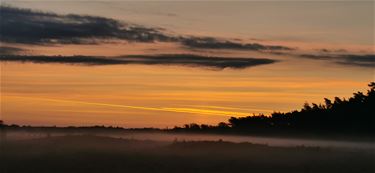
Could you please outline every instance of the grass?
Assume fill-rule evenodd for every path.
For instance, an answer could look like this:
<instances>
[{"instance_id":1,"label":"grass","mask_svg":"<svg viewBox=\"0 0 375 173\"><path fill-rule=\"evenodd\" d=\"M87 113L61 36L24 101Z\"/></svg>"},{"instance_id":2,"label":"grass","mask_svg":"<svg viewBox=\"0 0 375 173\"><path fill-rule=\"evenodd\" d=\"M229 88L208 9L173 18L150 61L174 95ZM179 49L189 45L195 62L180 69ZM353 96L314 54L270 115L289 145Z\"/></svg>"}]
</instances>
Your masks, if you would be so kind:
<instances>
[{"instance_id":1,"label":"grass","mask_svg":"<svg viewBox=\"0 0 375 173\"><path fill-rule=\"evenodd\" d=\"M239 172L263 172L294 173L313 172L326 173L339 172L375 172L374 151L368 150L356 150L333 148L307 147L276 147L247 143L234 143L221 141L177 142L158 142L154 141L122 139L89 135L68 135L64 136L2 142L0 172L5 173L31 172L44 173L63 173L88 172L92 173L101 172L111 173L116 172L122 172L141 173L145 172L182 173L217 173L226 172L230 173Z\"/></svg>"}]
</instances>

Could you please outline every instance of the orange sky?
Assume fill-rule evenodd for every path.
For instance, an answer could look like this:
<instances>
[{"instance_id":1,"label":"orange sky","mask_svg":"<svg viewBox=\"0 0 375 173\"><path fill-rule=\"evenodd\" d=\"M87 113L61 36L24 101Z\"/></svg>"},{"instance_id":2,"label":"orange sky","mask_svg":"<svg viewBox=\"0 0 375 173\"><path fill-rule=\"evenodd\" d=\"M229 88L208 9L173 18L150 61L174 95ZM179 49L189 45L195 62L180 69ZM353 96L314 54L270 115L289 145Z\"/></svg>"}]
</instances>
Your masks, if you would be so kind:
<instances>
[{"instance_id":1,"label":"orange sky","mask_svg":"<svg viewBox=\"0 0 375 173\"><path fill-rule=\"evenodd\" d=\"M335 96L347 97L357 90L364 91L373 71L361 70L355 73L333 66L320 67L318 73L312 74L309 70L301 72L300 67L291 65L287 68L281 63L240 70L225 69L220 71L201 69L190 67L129 65L125 66L121 65L93 67L52 64L8 63L1 64L2 72L2 87L1 102L3 119L7 122L41 125L46 124L53 125L90 125L97 124L118 125L132 127L152 126L163 127L177 125L192 122L214 124L221 121L225 121L230 116L243 116L247 114L258 113L268 114L273 111L286 111L299 108L305 102L322 102L323 97L333 98ZM349 75L360 76L349 80Z\"/></svg>"},{"instance_id":2,"label":"orange sky","mask_svg":"<svg viewBox=\"0 0 375 173\"><path fill-rule=\"evenodd\" d=\"M364 18L370 11L366 4L359 3L345 4L324 3L316 4L264 3L218 3L214 5L207 2L201 4L189 3L184 4L170 3L168 7L165 2L156 3L116 2L103 3L57 2L52 3L3 1L4 4L64 14L71 13L104 16L139 24L164 28L166 33L177 35L213 36L230 40L241 39L241 43L258 43L268 45L282 45L297 49L286 54L276 55L269 52L223 49L192 49L175 42L163 42L139 43L115 40L111 43L103 43L95 45L57 44L49 44L43 45L0 42L2 46L16 47L26 49L21 55L80 55L103 56L172 54L193 54L202 56L267 58L277 60L276 63L250 67L243 69L215 69L170 65L104 65L93 66L62 64L46 64L11 62L1 62L1 118L7 123L31 125L112 125L128 127L171 127L193 122L197 123L214 124L226 120L231 116L243 116L261 113L268 115L274 111L288 111L301 108L305 102L322 102L323 98L348 97L355 91L366 91L368 83L375 80L373 68L339 64L329 60L317 60L299 57L298 54L320 54L319 49L339 50L345 48L345 54L365 55L374 53L373 32L370 27L373 17ZM319 14L307 8L320 9ZM356 26L349 25L354 19ZM350 8L358 13L348 12ZM196 10L193 14L189 8ZM311 22L306 22L302 16Z\"/></svg>"}]
</instances>

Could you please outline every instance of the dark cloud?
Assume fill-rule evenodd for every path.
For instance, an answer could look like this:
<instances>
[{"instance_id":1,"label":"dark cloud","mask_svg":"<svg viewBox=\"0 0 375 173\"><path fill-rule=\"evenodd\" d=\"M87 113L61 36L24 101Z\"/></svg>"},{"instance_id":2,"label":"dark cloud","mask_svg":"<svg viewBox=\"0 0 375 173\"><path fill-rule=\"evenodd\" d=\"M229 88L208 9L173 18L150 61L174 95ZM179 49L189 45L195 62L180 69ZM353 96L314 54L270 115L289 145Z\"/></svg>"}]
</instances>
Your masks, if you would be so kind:
<instances>
[{"instance_id":1,"label":"dark cloud","mask_svg":"<svg viewBox=\"0 0 375 173\"><path fill-rule=\"evenodd\" d=\"M374 54L360 55L347 54L335 55L320 55L302 54L304 55L300 55L300 57L318 60L324 60L331 61L338 64L348 65L365 67L369 67L374 68L375 66L375 56Z\"/></svg>"},{"instance_id":2,"label":"dark cloud","mask_svg":"<svg viewBox=\"0 0 375 173\"><path fill-rule=\"evenodd\" d=\"M1 32L0 37L0 41L4 42L15 43L38 44L51 44L55 43L66 44L96 44L111 39L116 39L139 42L151 42L156 41L180 43L190 48L213 49L226 49L249 50L257 51L268 50L291 50L291 48L280 46L276 46L262 45L257 43L245 44L208 37L174 36L165 34L161 28L153 28L130 24L113 19L94 16L75 15L71 14L67 15L60 15L53 13L42 12L5 6L0 6L0 15L1 19L0 24Z\"/></svg>"},{"instance_id":3,"label":"dark cloud","mask_svg":"<svg viewBox=\"0 0 375 173\"><path fill-rule=\"evenodd\" d=\"M157 31L157 29L127 24L116 20L102 17L74 15L61 15L50 13L40 12L4 6L0 6L0 10L1 19L0 23L1 31L0 40L4 42L25 43L54 43L77 44L87 44L96 43L96 39L114 39L112 38L122 39L130 41L149 42L157 40L160 41L165 41L173 39Z\"/></svg>"},{"instance_id":4,"label":"dark cloud","mask_svg":"<svg viewBox=\"0 0 375 173\"><path fill-rule=\"evenodd\" d=\"M224 40L224 41L220 40L210 37L188 37L190 38L185 38L181 39L182 44L189 47L194 48L215 49L227 49L248 50L258 51L269 50L293 50L293 48L275 45L264 45L256 43L250 43L244 44L236 42L228 41Z\"/></svg>"},{"instance_id":5,"label":"dark cloud","mask_svg":"<svg viewBox=\"0 0 375 173\"><path fill-rule=\"evenodd\" d=\"M134 59L136 61L142 60L142 64L149 64L176 65L198 66L218 68L222 69L223 68L235 68L239 69L259 65L266 64L270 64L276 62L275 60L262 58L245 58L223 57L210 57L194 55L184 54L178 54L174 55L158 55L154 56L140 55L129 56L123 57L127 60Z\"/></svg>"},{"instance_id":6,"label":"dark cloud","mask_svg":"<svg viewBox=\"0 0 375 173\"><path fill-rule=\"evenodd\" d=\"M39 63L62 63L67 64L90 65L100 65L123 64L133 64L156 65L178 65L183 66L202 67L220 69L228 68L239 69L260 65L266 64L270 64L276 62L275 60L259 58L242 58L220 57L210 57L194 55L182 54L178 54L174 55L134 55L114 57L85 56L32 56L10 55L0 55L0 61L28 62Z\"/></svg>"},{"instance_id":7,"label":"dark cloud","mask_svg":"<svg viewBox=\"0 0 375 173\"><path fill-rule=\"evenodd\" d=\"M344 49L328 49L322 48L324 49L317 49L317 51L325 53L344 53L348 51Z\"/></svg>"},{"instance_id":8,"label":"dark cloud","mask_svg":"<svg viewBox=\"0 0 375 173\"><path fill-rule=\"evenodd\" d=\"M104 65L117 64L121 63L121 61L104 57L86 56L41 56L21 55L0 55L0 61L6 61L23 62L44 63L58 63L71 64L92 65Z\"/></svg>"},{"instance_id":9,"label":"dark cloud","mask_svg":"<svg viewBox=\"0 0 375 173\"><path fill-rule=\"evenodd\" d=\"M0 55L9 55L18 54L26 50L19 48L15 47L1 46L0 47Z\"/></svg>"}]
</instances>

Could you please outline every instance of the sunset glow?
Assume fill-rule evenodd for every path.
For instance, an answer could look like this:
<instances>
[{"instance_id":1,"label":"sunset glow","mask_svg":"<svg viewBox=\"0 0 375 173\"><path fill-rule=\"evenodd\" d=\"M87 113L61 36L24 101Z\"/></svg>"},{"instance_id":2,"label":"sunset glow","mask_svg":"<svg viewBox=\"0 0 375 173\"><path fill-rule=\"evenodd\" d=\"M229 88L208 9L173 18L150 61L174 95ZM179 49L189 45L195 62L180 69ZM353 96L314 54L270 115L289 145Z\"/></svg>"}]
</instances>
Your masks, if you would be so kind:
<instances>
[{"instance_id":1,"label":"sunset glow","mask_svg":"<svg viewBox=\"0 0 375 173\"><path fill-rule=\"evenodd\" d=\"M365 91L368 83L375 80L374 71L374 27L373 2L229 2L218 2L214 4L209 2L124 2L112 1L104 3L91 3L67 1L46 2L38 1L5 1L1 2L1 14L10 19L0 21L2 29L0 42L1 70L1 112L0 119L10 123L30 125L92 125L99 124L132 127L171 127L191 122L213 124L225 121L230 117L240 117L261 113L268 115L273 112L282 112L300 109L304 102L312 102L321 103L325 97L350 97L354 91ZM46 29L38 35L31 29L40 27ZM73 60L79 55L86 56L79 61ZM17 26L22 26L27 29L18 32ZM212 58L221 59L214 62Z\"/></svg>"}]
</instances>

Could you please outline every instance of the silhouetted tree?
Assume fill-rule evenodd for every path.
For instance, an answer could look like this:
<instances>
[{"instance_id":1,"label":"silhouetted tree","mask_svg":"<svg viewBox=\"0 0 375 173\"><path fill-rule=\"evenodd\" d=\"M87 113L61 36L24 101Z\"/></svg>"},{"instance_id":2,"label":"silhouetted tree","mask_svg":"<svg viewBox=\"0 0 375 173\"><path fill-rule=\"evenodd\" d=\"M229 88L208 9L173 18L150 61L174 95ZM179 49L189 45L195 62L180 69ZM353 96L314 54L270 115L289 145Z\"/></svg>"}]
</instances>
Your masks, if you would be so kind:
<instances>
[{"instance_id":1,"label":"silhouetted tree","mask_svg":"<svg viewBox=\"0 0 375 173\"><path fill-rule=\"evenodd\" d=\"M347 99L342 99L338 97L335 97L333 103L330 99L324 98L324 104L308 103L304 103L302 110L296 110L284 113L280 112L275 112L268 116L262 114L244 117L232 117L228 120L228 124L224 123L220 123L216 126L200 126L196 124L185 125L185 129L197 130L210 129L228 129L237 132L279 132L283 131L288 132L302 132L325 133L338 133L375 134L375 82L371 82L368 86L370 87L366 94L359 92L353 94L353 96Z\"/></svg>"}]
</instances>

